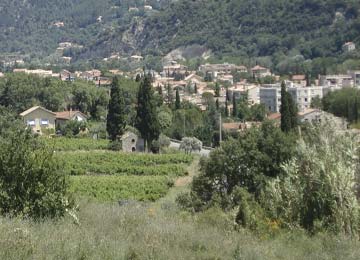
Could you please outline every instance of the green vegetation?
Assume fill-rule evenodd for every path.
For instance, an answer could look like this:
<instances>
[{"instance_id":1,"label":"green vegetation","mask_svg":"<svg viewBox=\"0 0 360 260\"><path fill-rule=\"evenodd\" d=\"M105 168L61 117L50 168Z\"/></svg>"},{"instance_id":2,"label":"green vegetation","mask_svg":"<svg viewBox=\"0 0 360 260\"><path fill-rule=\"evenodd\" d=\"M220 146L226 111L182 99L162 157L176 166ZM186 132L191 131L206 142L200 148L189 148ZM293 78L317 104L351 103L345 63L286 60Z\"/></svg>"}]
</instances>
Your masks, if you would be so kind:
<instances>
[{"instance_id":1,"label":"green vegetation","mask_svg":"<svg viewBox=\"0 0 360 260\"><path fill-rule=\"evenodd\" d=\"M281 117L281 127L282 131L287 132L288 132L296 128L298 124L297 120L297 107L290 93L287 92L285 82L282 82L281 89L281 105L280 109Z\"/></svg>"},{"instance_id":2,"label":"green vegetation","mask_svg":"<svg viewBox=\"0 0 360 260\"><path fill-rule=\"evenodd\" d=\"M32 75L27 75L20 73L11 73L0 79L0 105L4 106L10 109L15 113L20 113L36 105L40 105L54 112L68 110L68 109L79 110L93 119L98 120L104 117L106 108L108 104L108 95L105 88L99 88L93 83L82 81L70 82L64 82L59 79L51 78L43 78Z\"/></svg>"},{"instance_id":3,"label":"green vegetation","mask_svg":"<svg viewBox=\"0 0 360 260\"><path fill-rule=\"evenodd\" d=\"M69 174L75 175L90 174L121 175L154 175L177 176L181 176L186 174L186 164L188 164L194 159L190 156L182 154L166 154L162 155L142 154L129 154L116 152L102 151L91 151L85 152L78 151L74 152L56 153L56 158L64 163L64 170Z\"/></svg>"},{"instance_id":4,"label":"green vegetation","mask_svg":"<svg viewBox=\"0 0 360 260\"><path fill-rule=\"evenodd\" d=\"M114 76L111 86L110 98L107 117L107 130L109 137L110 141L115 141L119 139L124 133L126 125L125 103L124 92L120 85L119 78Z\"/></svg>"},{"instance_id":5,"label":"green vegetation","mask_svg":"<svg viewBox=\"0 0 360 260\"><path fill-rule=\"evenodd\" d=\"M183 0L179 1L165 0L150 0L145 3L152 5L156 11L147 12L143 10L144 1L136 0L126 0L122 1L106 0L99 3L94 0L81 0L74 2L69 0L53 1L38 0L29 2L5 0L0 13L1 46L0 52L6 54L10 53L22 56L36 64L40 63L40 58L50 64L59 63L60 56L55 53L59 42L68 41L82 45L83 48L72 47L64 51L64 55L72 57L75 64L83 68L94 66L104 66L98 61L117 52L125 56L138 52L146 54L144 64L149 68L160 70L161 66L159 57L179 47L188 47L189 51L184 53L185 58L189 59L188 64L198 64L204 61L200 57L204 50L210 49L215 54L208 62L222 62L226 61L251 66L257 62L279 73L294 74L309 73L313 76L327 72L345 71L359 66L359 52L343 53L342 46L346 41L353 41L359 46L359 2L355 0L302 0L283 1L237 0L221 1L213 0L203 1ZM131 64L123 60L110 62L106 66L130 68ZM53 24L58 21L64 22L64 27L57 28ZM129 7L138 6L139 11L129 12ZM102 22L96 21L102 15Z\"/></svg>"},{"instance_id":6,"label":"green vegetation","mask_svg":"<svg viewBox=\"0 0 360 260\"><path fill-rule=\"evenodd\" d=\"M360 251L359 242L343 236L334 236L328 233L311 236L300 230L281 233L275 236L267 237L260 237L244 230L233 230L233 219L218 210L213 210L195 215L178 211L173 203L162 203L159 210L152 204L131 204L121 207L117 204L89 203L81 200L78 216L80 225L75 225L73 219L69 217L57 222L48 221L41 223L36 223L14 219L1 219L0 232L0 258L9 260L28 259L55 259L59 258L70 259L157 259L161 260L178 259L196 259L200 260L211 259L249 259L285 260L289 259L300 260L332 260L336 259L349 260L356 260L360 258Z\"/></svg>"},{"instance_id":7,"label":"green vegetation","mask_svg":"<svg viewBox=\"0 0 360 260\"><path fill-rule=\"evenodd\" d=\"M67 179L61 170L60 166L54 158L52 151L48 150L30 131L25 129L13 116L5 111L0 106L0 208L0 214L11 217L30 218L38 220L63 217L67 211L71 209L72 203L68 196L68 184Z\"/></svg>"},{"instance_id":8,"label":"green vegetation","mask_svg":"<svg viewBox=\"0 0 360 260\"><path fill-rule=\"evenodd\" d=\"M152 142L158 139L160 135L161 131L157 113L156 109L157 107L156 99L155 98L150 76L145 76L141 81L139 89L137 103L137 107L136 126L145 142L145 146L149 151L152 147Z\"/></svg>"},{"instance_id":9,"label":"green vegetation","mask_svg":"<svg viewBox=\"0 0 360 260\"><path fill-rule=\"evenodd\" d=\"M349 122L354 123L359 122L360 118L360 90L355 88L345 88L337 91L331 92L324 97L322 101L322 106L324 110L334 114L337 116L346 118Z\"/></svg>"},{"instance_id":10,"label":"green vegetation","mask_svg":"<svg viewBox=\"0 0 360 260\"><path fill-rule=\"evenodd\" d=\"M70 191L79 196L98 201L107 202L129 199L143 201L154 201L166 195L166 194L173 183L168 177L160 176L73 176L71 179L71 184Z\"/></svg>"},{"instance_id":11,"label":"green vegetation","mask_svg":"<svg viewBox=\"0 0 360 260\"><path fill-rule=\"evenodd\" d=\"M108 148L109 142L110 141L102 139L96 140L88 138L71 138L61 137L57 137L55 138L44 138L48 146L52 149L56 151L74 151L83 150L87 151L92 150L105 150Z\"/></svg>"},{"instance_id":12,"label":"green vegetation","mask_svg":"<svg viewBox=\"0 0 360 260\"><path fill-rule=\"evenodd\" d=\"M260 129L252 129L237 139L226 142L212 153L208 159L203 160L201 165L202 171L200 175L194 179L191 192L182 194L176 199L180 205L193 211L202 211L215 207L220 207L228 214L236 212L236 223L240 226L260 234L269 234L268 223L278 228L292 230L300 227L312 234L320 232L329 232L335 234L341 234L358 239L360 232L358 190L358 175L359 159L358 142L356 136L335 131L330 123L304 127L296 143L293 136L265 122Z\"/></svg>"}]
</instances>

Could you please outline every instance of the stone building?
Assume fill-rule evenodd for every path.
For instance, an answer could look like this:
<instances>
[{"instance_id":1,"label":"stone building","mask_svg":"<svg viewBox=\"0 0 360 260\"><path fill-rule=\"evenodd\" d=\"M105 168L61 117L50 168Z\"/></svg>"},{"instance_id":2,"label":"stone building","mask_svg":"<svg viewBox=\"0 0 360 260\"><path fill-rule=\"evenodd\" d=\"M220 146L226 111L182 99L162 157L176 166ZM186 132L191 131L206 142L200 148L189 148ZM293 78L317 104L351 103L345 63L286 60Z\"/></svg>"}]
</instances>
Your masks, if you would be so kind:
<instances>
[{"instance_id":1,"label":"stone building","mask_svg":"<svg viewBox=\"0 0 360 260\"><path fill-rule=\"evenodd\" d=\"M122 145L122 151L125 152L144 152L144 140L138 137L135 133L128 131L121 137Z\"/></svg>"}]
</instances>

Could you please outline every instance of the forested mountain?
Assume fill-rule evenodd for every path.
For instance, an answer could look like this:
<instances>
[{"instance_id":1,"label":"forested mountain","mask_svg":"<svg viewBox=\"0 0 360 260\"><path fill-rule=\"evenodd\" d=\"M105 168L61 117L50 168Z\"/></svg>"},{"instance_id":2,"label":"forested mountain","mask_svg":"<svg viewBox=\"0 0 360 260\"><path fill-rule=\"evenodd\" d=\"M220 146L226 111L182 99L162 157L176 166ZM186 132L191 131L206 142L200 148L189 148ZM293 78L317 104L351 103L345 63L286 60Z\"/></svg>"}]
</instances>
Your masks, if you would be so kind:
<instances>
[{"instance_id":1,"label":"forested mountain","mask_svg":"<svg viewBox=\"0 0 360 260\"><path fill-rule=\"evenodd\" d=\"M157 56L164 55L177 48L197 44L210 50L218 57L226 56L251 57L269 57L268 62L277 64L288 57L296 57L304 60L320 57L338 57L342 55L341 48L346 41L360 42L360 2L356 0L201 0L155 0L151 1L113 0L27 0L3 0L0 4L0 53L17 52L35 55L49 55L54 52L59 42L70 41L85 46L80 50L68 51L67 55L72 57L76 60L107 57L115 52L125 55L139 53ZM144 5L151 5L155 8L151 11L143 10ZM59 21L64 22L64 26L58 28L53 24ZM130 11L129 7L138 7L138 11ZM97 20L101 16L101 23Z\"/></svg>"}]
</instances>

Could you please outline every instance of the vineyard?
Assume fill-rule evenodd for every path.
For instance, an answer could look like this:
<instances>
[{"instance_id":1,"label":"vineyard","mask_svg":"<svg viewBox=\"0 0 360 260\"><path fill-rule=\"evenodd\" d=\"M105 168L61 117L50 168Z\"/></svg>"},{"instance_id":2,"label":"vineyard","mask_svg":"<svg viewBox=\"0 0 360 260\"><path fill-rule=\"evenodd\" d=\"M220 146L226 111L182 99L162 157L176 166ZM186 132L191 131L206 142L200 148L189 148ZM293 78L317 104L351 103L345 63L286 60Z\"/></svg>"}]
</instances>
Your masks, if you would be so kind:
<instances>
[{"instance_id":1,"label":"vineyard","mask_svg":"<svg viewBox=\"0 0 360 260\"><path fill-rule=\"evenodd\" d=\"M62 169L70 176L70 191L77 196L97 201L116 201L124 199L130 199L142 201L154 201L164 196L173 185L175 178L187 175L187 169L193 160L193 156L181 153L171 154L161 154L161 155L141 153L125 153L106 150L108 146L108 141L104 140L56 138L47 140L47 144L55 151L54 155L57 161L62 165Z\"/></svg>"},{"instance_id":2,"label":"vineyard","mask_svg":"<svg viewBox=\"0 0 360 260\"><path fill-rule=\"evenodd\" d=\"M105 150L108 148L108 144L109 144L108 140L100 139L101 140L96 140L88 138L74 138L59 137L55 138L49 139L44 139L46 143L47 143L49 147L54 148L55 151L74 151L83 150L87 151L94 150Z\"/></svg>"}]
</instances>

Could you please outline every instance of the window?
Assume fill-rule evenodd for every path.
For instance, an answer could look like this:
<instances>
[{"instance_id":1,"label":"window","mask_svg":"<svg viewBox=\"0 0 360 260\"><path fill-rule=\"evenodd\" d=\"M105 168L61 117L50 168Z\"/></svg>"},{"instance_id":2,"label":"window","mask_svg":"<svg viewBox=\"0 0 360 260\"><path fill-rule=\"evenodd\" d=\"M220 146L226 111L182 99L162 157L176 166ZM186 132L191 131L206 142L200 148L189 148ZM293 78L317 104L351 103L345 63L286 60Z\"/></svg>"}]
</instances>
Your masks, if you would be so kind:
<instances>
[{"instance_id":1,"label":"window","mask_svg":"<svg viewBox=\"0 0 360 260\"><path fill-rule=\"evenodd\" d=\"M41 119L41 125L48 125L49 124L49 120L47 119Z\"/></svg>"},{"instance_id":2,"label":"window","mask_svg":"<svg viewBox=\"0 0 360 260\"><path fill-rule=\"evenodd\" d=\"M28 126L35 126L35 120L28 120L27 123Z\"/></svg>"},{"instance_id":3,"label":"window","mask_svg":"<svg viewBox=\"0 0 360 260\"><path fill-rule=\"evenodd\" d=\"M304 98L304 101L307 102L308 102L308 98Z\"/></svg>"}]
</instances>

